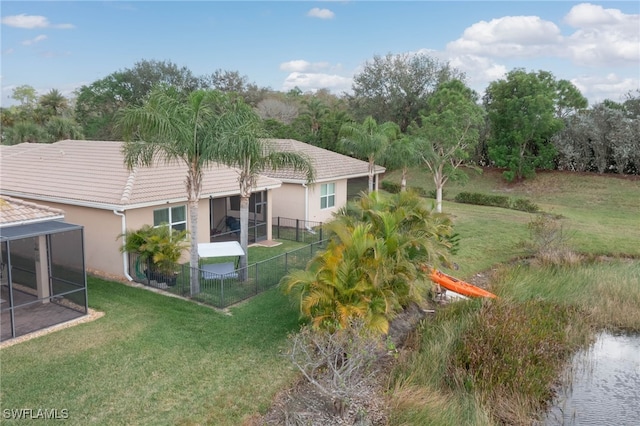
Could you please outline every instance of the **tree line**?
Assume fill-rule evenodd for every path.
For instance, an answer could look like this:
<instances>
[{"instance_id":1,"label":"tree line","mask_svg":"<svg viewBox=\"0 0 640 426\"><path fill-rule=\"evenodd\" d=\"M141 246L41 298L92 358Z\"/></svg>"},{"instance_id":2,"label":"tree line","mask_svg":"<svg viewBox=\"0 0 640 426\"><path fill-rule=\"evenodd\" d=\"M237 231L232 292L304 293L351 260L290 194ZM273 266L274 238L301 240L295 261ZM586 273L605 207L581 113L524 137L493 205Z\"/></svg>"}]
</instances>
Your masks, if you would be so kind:
<instances>
[{"instance_id":1,"label":"tree line","mask_svg":"<svg viewBox=\"0 0 640 426\"><path fill-rule=\"evenodd\" d=\"M238 97L257 112L268 135L277 138L290 138L401 170L421 163L433 173L435 186L439 191L448 179L465 178L458 169L461 164L502 167L506 180L516 180L533 176L538 169L555 169L603 173L640 174L640 91L626 93L624 101L607 100L589 107L586 99L571 82L555 78L551 72L514 69L501 79L491 82L482 96L467 87L464 73L426 54L374 56L354 78L350 94L335 95L324 89L306 93L298 89L282 92L259 86L237 71L217 70L208 75L196 76L188 69L167 61L144 60L79 88L70 99L55 88L39 97L33 87L26 85L15 88L11 96L18 104L2 110L2 144L10 145L25 142L52 142L63 139L123 140L124 136L115 119L120 110L144 105L155 86L167 86L186 97L196 90L214 90Z\"/></svg>"}]
</instances>

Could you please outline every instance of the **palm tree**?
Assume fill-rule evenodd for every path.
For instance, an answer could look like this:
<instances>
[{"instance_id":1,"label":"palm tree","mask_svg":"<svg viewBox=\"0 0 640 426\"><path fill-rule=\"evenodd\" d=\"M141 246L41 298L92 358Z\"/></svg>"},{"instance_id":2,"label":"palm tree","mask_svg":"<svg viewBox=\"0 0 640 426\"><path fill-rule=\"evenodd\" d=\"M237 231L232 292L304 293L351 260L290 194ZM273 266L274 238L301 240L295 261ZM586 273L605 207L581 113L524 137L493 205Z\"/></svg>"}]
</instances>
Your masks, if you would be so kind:
<instances>
[{"instance_id":1,"label":"palm tree","mask_svg":"<svg viewBox=\"0 0 640 426\"><path fill-rule=\"evenodd\" d=\"M190 247L191 295L199 293L199 276L195 271L198 267L198 205L202 188L203 169L216 160L215 144L234 125L244 126L241 119L223 110L227 100L220 92L201 90L192 92L188 95L182 95L175 89L162 87L152 91L146 103L141 106L123 109L117 120L118 126L122 128L126 141L123 147L125 163L130 170L138 166L152 166L157 159L167 162L183 162L187 169L186 182L187 201L190 220Z\"/></svg>"},{"instance_id":2,"label":"palm tree","mask_svg":"<svg viewBox=\"0 0 640 426\"><path fill-rule=\"evenodd\" d=\"M56 89L52 89L44 95L42 95L39 101L40 105L46 110L51 111L53 116L57 116L61 114L62 110L68 107L68 100Z\"/></svg>"},{"instance_id":3,"label":"palm tree","mask_svg":"<svg viewBox=\"0 0 640 426\"><path fill-rule=\"evenodd\" d=\"M407 177L409 167L419 164L419 159L417 151L417 147L414 139L409 137L404 137L392 142L386 149L384 157L384 165L391 169L401 169L401 191L405 191L407 184Z\"/></svg>"},{"instance_id":4,"label":"palm tree","mask_svg":"<svg viewBox=\"0 0 640 426\"><path fill-rule=\"evenodd\" d=\"M400 132L398 125L392 122L388 122L378 125L374 118L369 115L361 125L354 123L346 123L342 125L339 134L344 151L358 158L365 159L368 161L368 188L369 192L373 191L373 179L375 172L375 161L381 157L390 141L396 138Z\"/></svg>"},{"instance_id":5,"label":"palm tree","mask_svg":"<svg viewBox=\"0 0 640 426\"><path fill-rule=\"evenodd\" d=\"M83 137L81 126L75 122L72 118L61 116L54 116L45 123L45 128L52 142L53 142L65 139L83 139Z\"/></svg>"},{"instance_id":6,"label":"palm tree","mask_svg":"<svg viewBox=\"0 0 640 426\"><path fill-rule=\"evenodd\" d=\"M308 124L310 128L310 132L312 136L316 136L320 129L322 120L329 114L330 110L321 100L315 97L304 100L302 102L306 109L302 112L301 116Z\"/></svg>"},{"instance_id":7,"label":"palm tree","mask_svg":"<svg viewBox=\"0 0 640 426\"><path fill-rule=\"evenodd\" d=\"M266 170L275 170L285 168L291 168L296 171L302 171L306 173L307 181L311 182L314 178L314 169L309 159L305 156L296 152L278 151L267 139L263 138L262 121L252 108L240 99L236 99L231 105L227 114L229 118L227 125L231 130L225 133L212 148L212 156L222 163L240 170L239 182L240 190L240 215L241 229L240 242L245 254L240 260L240 279L244 278L248 261L246 254L248 246L248 230L249 202L252 190L259 175Z\"/></svg>"},{"instance_id":8,"label":"palm tree","mask_svg":"<svg viewBox=\"0 0 640 426\"><path fill-rule=\"evenodd\" d=\"M47 138L47 131L41 126L32 121L19 121L3 130L2 139L2 143L8 145L13 145L28 142L34 143L39 142L44 142Z\"/></svg>"},{"instance_id":9,"label":"palm tree","mask_svg":"<svg viewBox=\"0 0 640 426\"><path fill-rule=\"evenodd\" d=\"M368 328L384 333L388 331L389 295L385 295L383 286L378 282L376 272L380 267L381 257L370 255L376 251L378 242L369 232L371 226L361 223L353 229L340 224L332 230L342 236L331 241L326 250L316 255L306 270L295 271L284 278L281 284L284 292L294 294L300 301L300 309L303 316L310 319L314 327L333 331L338 328L345 328L355 319L362 319Z\"/></svg>"},{"instance_id":10,"label":"palm tree","mask_svg":"<svg viewBox=\"0 0 640 426\"><path fill-rule=\"evenodd\" d=\"M281 285L285 293L295 294L299 299L302 316L310 318L314 327L325 328L346 327L354 319L362 319L368 328L384 333L388 330L389 320L404 307L414 301L420 301L431 283L425 273L434 263L446 262L451 246L449 239L452 231L450 219L442 214L433 214L423 199L412 193L405 192L388 196L378 192L372 192L361 197L341 210L334 220L327 225L333 235L325 251L317 254L304 271L295 271L283 278Z\"/></svg>"}]
</instances>

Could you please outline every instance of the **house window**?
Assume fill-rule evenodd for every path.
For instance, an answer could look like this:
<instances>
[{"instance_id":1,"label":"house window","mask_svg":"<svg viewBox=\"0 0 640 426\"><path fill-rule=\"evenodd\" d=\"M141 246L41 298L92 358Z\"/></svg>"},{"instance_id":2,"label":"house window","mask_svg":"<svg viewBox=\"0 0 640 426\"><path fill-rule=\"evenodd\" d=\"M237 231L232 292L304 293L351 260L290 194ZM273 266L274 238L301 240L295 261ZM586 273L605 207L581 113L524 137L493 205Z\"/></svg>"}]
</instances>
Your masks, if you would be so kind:
<instances>
[{"instance_id":1,"label":"house window","mask_svg":"<svg viewBox=\"0 0 640 426\"><path fill-rule=\"evenodd\" d=\"M321 209L331 208L335 206L335 183L330 183L326 184L321 184L321 195L320 199L321 205Z\"/></svg>"},{"instance_id":2,"label":"house window","mask_svg":"<svg viewBox=\"0 0 640 426\"><path fill-rule=\"evenodd\" d=\"M186 229L186 206L178 206L167 208L162 209L154 210L154 227L160 226L164 224L168 224L173 229L181 231Z\"/></svg>"}]
</instances>

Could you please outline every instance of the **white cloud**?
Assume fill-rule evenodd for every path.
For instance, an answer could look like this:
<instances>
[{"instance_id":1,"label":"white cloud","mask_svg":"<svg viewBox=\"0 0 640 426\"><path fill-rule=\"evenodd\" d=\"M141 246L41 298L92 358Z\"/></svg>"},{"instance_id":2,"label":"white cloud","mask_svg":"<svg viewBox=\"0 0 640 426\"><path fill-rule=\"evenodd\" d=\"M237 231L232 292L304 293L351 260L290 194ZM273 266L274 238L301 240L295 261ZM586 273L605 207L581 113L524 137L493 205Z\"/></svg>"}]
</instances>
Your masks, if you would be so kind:
<instances>
[{"instance_id":1,"label":"white cloud","mask_svg":"<svg viewBox=\"0 0 640 426\"><path fill-rule=\"evenodd\" d=\"M5 25L13 27L27 29L46 28L69 29L75 28L72 24L51 24L46 17L38 15L31 15L22 14L18 15L6 16L0 22Z\"/></svg>"},{"instance_id":2,"label":"white cloud","mask_svg":"<svg viewBox=\"0 0 640 426\"><path fill-rule=\"evenodd\" d=\"M564 19L566 23L574 27L599 27L605 25L616 25L624 22L629 15L625 15L619 9L605 9L601 6L587 3L583 3L573 7Z\"/></svg>"},{"instance_id":3,"label":"white cloud","mask_svg":"<svg viewBox=\"0 0 640 426\"><path fill-rule=\"evenodd\" d=\"M563 40L559 28L552 22L543 20L536 16L509 16L495 19L489 22L481 21L467 28L463 33L462 37L447 44L447 50L458 53L465 53L477 55L486 55L498 57L515 56L534 56L547 52Z\"/></svg>"},{"instance_id":4,"label":"white cloud","mask_svg":"<svg viewBox=\"0 0 640 426\"><path fill-rule=\"evenodd\" d=\"M580 76L570 80L581 92L584 96L588 98L591 105L598 102L608 99L618 102L622 102L624 95L630 91L638 90L640 87L640 77L636 78L623 77L613 73L603 76Z\"/></svg>"},{"instance_id":5,"label":"white cloud","mask_svg":"<svg viewBox=\"0 0 640 426\"><path fill-rule=\"evenodd\" d=\"M321 62L311 63L305 60L293 60L280 64L280 70L291 72L311 72L323 70L329 68L329 62Z\"/></svg>"},{"instance_id":6,"label":"white cloud","mask_svg":"<svg viewBox=\"0 0 640 426\"><path fill-rule=\"evenodd\" d=\"M47 39L47 36L45 35L39 35L32 39L26 40L25 40L21 43L24 45L31 45Z\"/></svg>"},{"instance_id":7,"label":"white cloud","mask_svg":"<svg viewBox=\"0 0 640 426\"><path fill-rule=\"evenodd\" d=\"M573 61L579 65L594 66L628 65L636 66L640 60L640 14L628 15L617 9L605 9L600 6L589 4L581 4L573 7L563 20L577 29L567 40L567 51Z\"/></svg>"},{"instance_id":8,"label":"white cloud","mask_svg":"<svg viewBox=\"0 0 640 426\"><path fill-rule=\"evenodd\" d=\"M331 19L335 17L335 13L328 9L312 8L307 14L307 16L322 19Z\"/></svg>"},{"instance_id":9,"label":"white cloud","mask_svg":"<svg viewBox=\"0 0 640 426\"><path fill-rule=\"evenodd\" d=\"M351 87L352 79L351 77L345 77L333 74L313 73L293 72L288 75L283 84L282 89L284 91L288 91L296 87L300 88L304 92L309 91L313 92L320 89L327 89L335 93L340 93L344 91L348 91Z\"/></svg>"},{"instance_id":10,"label":"white cloud","mask_svg":"<svg viewBox=\"0 0 640 426\"><path fill-rule=\"evenodd\" d=\"M564 18L564 22L575 28L574 33L564 37L556 24L536 16L509 16L476 23L465 29L461 37L447 44L447 51L454 54L466 54L499 58L516 57L552 57L567 58L579 65L593 66L630 65L637 65L640 60L640 14L625 14L617 9L606 9L601 6L585 3L573 6Z\"/></svg>"},{"instance_id":11,"label":"white cloud","mask_svg":"<svg viewBox=\"0 0 640 426\"><path fill-rule=\"evenodd\" d=\"M9 55L14 53L14 49L12 48L6 48L8 49L3 49L1 53L3 54L1 55Z\"/></svg>"},{"instance_id":12,"label":"white cloud","mask_svg":"<svg viewBox=\"0 0 640 426\"><path fill-rule=\"evenodd\" d=\"M487 82L504 78L508 71L505 65L500 64L488 58L475 55L468 54L451 57L448 61L451 66L465 73L467 81L470 85L474 86L478 83L482 83L486 85ZM484 89L484 86L480 92L480 95Z\"/></svg>"}]
</instances>

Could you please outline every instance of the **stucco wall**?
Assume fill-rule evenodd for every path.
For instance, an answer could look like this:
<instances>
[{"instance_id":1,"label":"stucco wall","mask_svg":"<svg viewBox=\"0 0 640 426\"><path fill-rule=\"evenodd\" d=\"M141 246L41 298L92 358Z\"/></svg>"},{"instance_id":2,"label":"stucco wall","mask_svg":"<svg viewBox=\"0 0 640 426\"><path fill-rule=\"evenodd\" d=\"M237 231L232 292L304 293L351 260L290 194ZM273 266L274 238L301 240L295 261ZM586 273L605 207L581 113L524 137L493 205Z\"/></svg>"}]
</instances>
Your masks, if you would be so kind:
<instances>
[{"instance_id":1,"label":"stucco wall","mask_svg":"<svg viewBox=\"0 0 640 426\"><path fill-rule=\"evenodd\" d=\"M331 221L333 213L346 205L347 199L347 180L345 179L340 180L318 183L311 185L309 192L309 221L326 222ZM334 207L323 209L321 209L321 185L324 183L335 183L335 203Z\"/></svg>"},{"instance_id":2,"label":"stucco wall","mask_svg":"<svg viewBox=\"0 0 640 426\"><path fill-rule=\"evenodd\" d=\"M123 266L122 257L119 251L121 243L117 238L121 233L121 219L110 211L35 200L25 199L25 200L63 210L65 214L65 221L71 223L84 226L85 267L107 273L122 276Z\"/></svg>"},{"instance_id":3,"label":"stucco wall","mask_svg":"<svg viewBox=\"0 0 640 426\"><path fill-rule=\"evenodd\" d=\"M65 214L65 221L71 223L84 226L85 264L88 269L104 274L113 275L124 278L124 269L123 256L120 250L122 239L117 237L122 234L122 218L110 210L82 207L30 199L25 200L63 210ZM146 224L153 225L153 210L182 205L186 206L186 202L128 210L124 212L125 216L126 230L135 230ZM205 198L199 202L198 211L198 243L210 242L210 233L209 200ZM185 250L181 262L189 262L188 250ZM268 237L271 238L271 222L269 214ZM190 217L187 210L187 228L191 229ZM271 197L269 197L268 204L272 205Z\"/></svg>"},{"instance_id":4,"label":"stucco wall","mask_svg":"<svg viewBox=\"0 0 640 426\"><path fill-rule=\"evenodd\" d=\"M332 219L333 213L346 204L347 198L347 179L331 181L308 185L308 201L307 220L317 222L326 222ZM281 187L273 190L273 201L272 205L273 211L273 217L282 217L305 220L305 189L301 184L283 183ZM321 185L324 183L336 183L335 202L335 206L331 208L321 209L320 197L321 191Z\"/></svg>"},{"instance_id":5,"label":"stucco wall","mask_svg":"<svg viewBox=\"0 0 640 426\"><path fill-rule=\"evenodd\" d=\"M304 220L305 218L305 208L304 204L305 196L305 190L303 186L298 184L283 183L282 186L271 191L272 195L272 216Z\"/></svg>"}]
</instances>

